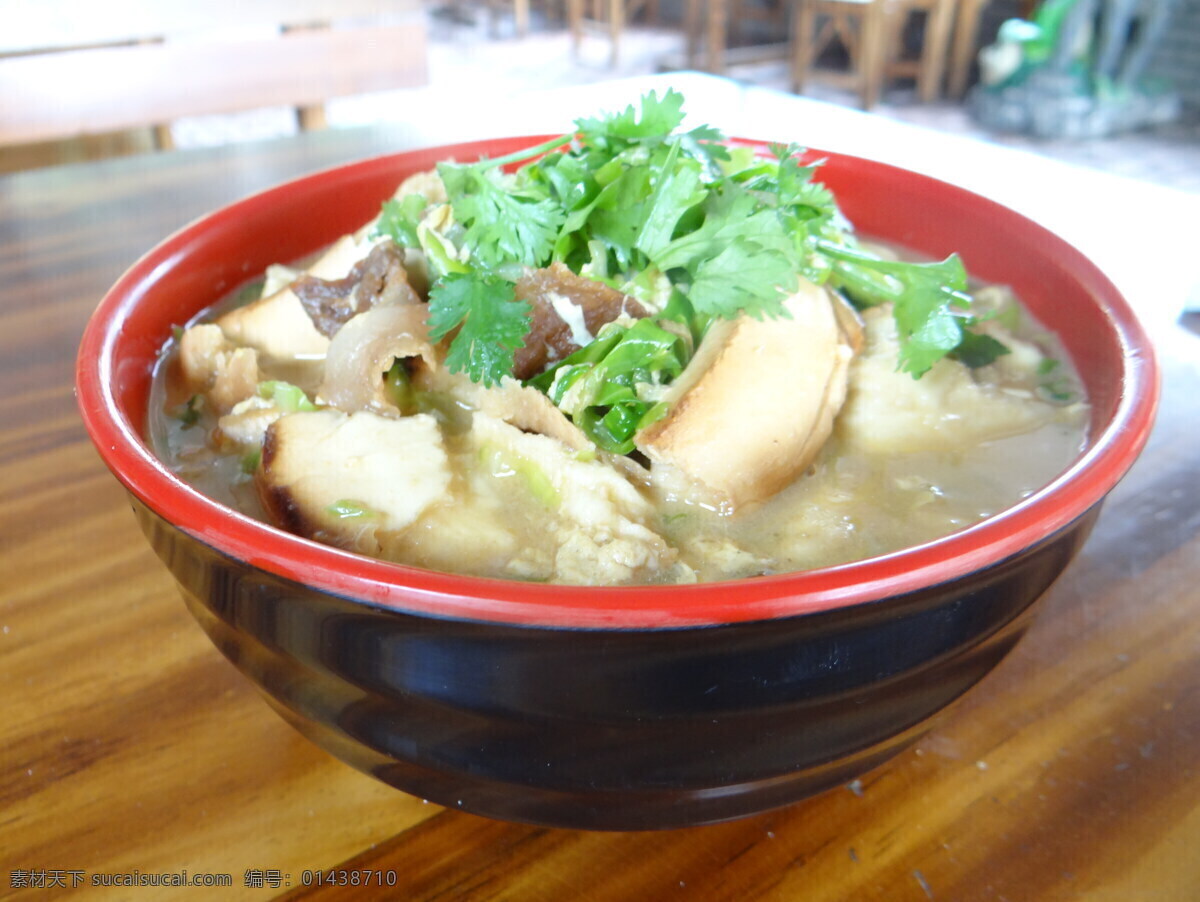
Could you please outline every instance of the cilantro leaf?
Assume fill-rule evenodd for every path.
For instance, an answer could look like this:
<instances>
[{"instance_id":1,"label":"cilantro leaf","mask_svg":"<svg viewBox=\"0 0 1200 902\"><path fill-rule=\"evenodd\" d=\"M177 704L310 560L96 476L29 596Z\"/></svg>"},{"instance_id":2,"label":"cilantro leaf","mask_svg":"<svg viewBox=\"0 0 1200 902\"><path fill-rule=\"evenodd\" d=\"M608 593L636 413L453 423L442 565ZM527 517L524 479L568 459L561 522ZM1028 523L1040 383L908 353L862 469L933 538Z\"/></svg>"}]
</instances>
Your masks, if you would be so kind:
<instances>
[{"instance_id":1,"label":"cilantro leaf","mask_svg":"<svg viewBox=\"0 0 1200 902\"><path fill-rule=\"evenodd\" d=\"M663 270L679 267L693 268L700 260L714 256L734 239L742 238L762 247L786 253L793 245L774 211L763 207L752 194L731 183L723 189L711 192L706 202L703 223L693 231L676 239L652 259Z\"/></svg>"},{"instance_id":2,"label":"cilantro leaf","mask_svg":"<svg viewBox=\"0 0 1200 902\"><path fill-rule=\"evenodd\" d=\"M514 298L514 285L498 277L477 273L451 273L439 280L430 291L428 324L430 337L438 341L457 328L446 359L449 371L466 373L472 380L490 387L512 372L515 350L522 346L530 325L530 306Z\"/></svg>"},{"instance_id":3,"label":"cilantro leaf","mask_svg":"<svg viewBox=\"0 0 1200 902\"><path fill-rule=\"evenodd\" d=\"M643 222L647 200L651 193L653 173L646 167L627 167L602 190L594 202L583 215L580 224L592 237L601 241L615 256L621 268L631 268L634 263L634 250ZM573 214L573 220L578 221L580 214Z\"/></svg>"},{"instance_id":4,"label":"cilantro leaf","mask_svg":"<svg viewBox=\"0 0 1200 902\"><path fill-rule=\"evenodd\" d=\"M963 319L967 316L972 299L967 292L967 275L960 258L954 254L937 263L917 263L881 260L859 250L822 241L821 250L835 260L832 277L836 285L846 289L860 306L891 302L900 341L899 368L919 379L933 364L959 347L964 337Z\"/></svg>"},{"instance_id":5,"label":"cilantro leaf","mask_svg":"<svg viewBox=\"0 0 1200 902\"><path fill-rule=\"evenodd\" d=\"M664 270L683 268L690 274L691 283L685 292L696 312L704 315L732 318L744 311L755 317L784 315L783 301L798 285L799 261L792 238L788 235L775 211L761 206L754 195L730 183L723 191L709 195L704 221L697 229L674 240L651 259L654 264Z\"/></svg>"},{"instance_id":6,"label":"cilantro leaf","mask_svg":"<svg viewBox=\"0 0 1200 902\"><path fill-rule=\"evenodd\" d=\"M674 166L678 145L674 145L669 154L665 165L659 169L653 192L646 205L646 211L634 245L652 260L670 244L680 220L687 211L705 200L707 193L701 186L701 175L699 165L692 161L685 160Z\"/></svg>"},{"instance_id":7,"label":"cilantro leaf","mask_svg":"<svg viewBox=\"0 0 1200 902\"><path fill-rule=\"evenodd\" d=\"M631 104L622 112L599 118L585 118L577 120L576 125L584 141L602 143L611 138L630 140L667 137L679 127L683 120L683 95L669 88L661 100L653 90L642 97L640 114Z\"/></svg>"},{"instance_id":8,"label":"cilantro leaf","mask_svg":"<svg viewBox=\"0 0 1200 902\"><path fill-rule=\"evenodd\" d=\"M763 248L744 238L739 237L732 240L715 256L700 263L696 270L695 279L686 294L697 313L726 318L745 313L755 318L786 316L782 301L799 286L795 266L783 253Z\"/></svg>"},{"instance_id":9,"label":"cilantro leaf","mask_svg":"<svg viewBox=\"0 0 1200 902\"><path fill-rule=\"evenodd\" d=\"M972 369L988 365L1001 356L1011 353L1009 348L994 337L985 333L974 332L964 328L961 342L953 352L953 356Z\"/></svg>"},{"instance_id":10,"label":"cilantro leaf","mask_svg":"<svg viewBox=\"0 0 1200 902\"><path fill-rule=\"evenodd\" d=\"M531 186L523 189L509 188L499 183L504 176L486 163L467 165L443 163L437 165L456 219L466 227L465 239L473 257L485 267L492 268L511 262L534 266L541 265L548 260L566 214L546 193Z\"/></svg>"},{"instance_id":11,"label":"cilantro leaf","mask_svg":"<svg viewBox=\"0 0 1200 902\"><path fill-rule=\"evenodd\" d=\"M831 216L836 209L833 194L823 185L813 180L819 164L801 166L798 159L804 149L795 144L786 146L774 145L770 149L779 161L775 191L783 205L791 207L806 207L816 216Z\"/></svg>"}]
</instances>

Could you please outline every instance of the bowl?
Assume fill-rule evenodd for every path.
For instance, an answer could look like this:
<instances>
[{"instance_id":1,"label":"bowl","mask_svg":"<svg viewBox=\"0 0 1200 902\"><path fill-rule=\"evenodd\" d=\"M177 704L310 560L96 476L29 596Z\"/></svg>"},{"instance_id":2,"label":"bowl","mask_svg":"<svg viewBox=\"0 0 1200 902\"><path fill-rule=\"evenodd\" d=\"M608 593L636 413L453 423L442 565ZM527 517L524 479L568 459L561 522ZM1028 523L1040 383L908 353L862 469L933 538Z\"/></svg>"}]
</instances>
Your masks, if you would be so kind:
<instances>
[{"instance_id":1,"label":"bowl","mask_svg":"<svg viewBox=\"0 0 1200 902\"><path fill-rule=\"evenodd\" d=\"M185 603L212 641L298 730L344 761L410 794L489 817L563 827L603 829L666 828L728 820L781 806L855 778L912 743L1007 654L1032 623L1036 604L1084 542L1105 497L1134 461L1146 441L1157 401L1158 377L1151 346L1124 299L1100 271L1065 242L1020 215L957 187L877 162L825 152L821 175L859 230L937 257L957 250L975 276L1011 285L1044 324L1058 332L1083 379L1092 405L1091 436L1083 453L1049 485L1005 511L941 540L855 563L786 575L691 586L582 588L472 578L385 563L310 542L245 517L195 492L157 460L144 437L152 366L171 329L274 262L301 258L369 219L402 178L442 160L498 156L543 140L532 136L397 153L317 173L235 203L175 233L133 265L102 300L83 336L77 367L78 398L85 424L104 461L128 491L140 527L177 582Z\"/></svg>"}]
</instances>

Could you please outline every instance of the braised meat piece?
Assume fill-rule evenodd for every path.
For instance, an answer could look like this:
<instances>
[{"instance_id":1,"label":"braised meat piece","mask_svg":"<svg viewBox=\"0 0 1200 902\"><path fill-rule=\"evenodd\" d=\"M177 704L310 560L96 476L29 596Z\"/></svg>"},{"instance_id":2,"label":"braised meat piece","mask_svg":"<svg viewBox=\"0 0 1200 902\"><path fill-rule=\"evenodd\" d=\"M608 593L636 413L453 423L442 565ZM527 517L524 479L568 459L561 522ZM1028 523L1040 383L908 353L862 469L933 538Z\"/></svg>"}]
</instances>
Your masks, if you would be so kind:
<instances>
[{"instance_id":1,"label":"braised meat piece","mask_svg":"<svg viewBox=\"0 0 1200 902\"><path fill-rule=\"evenodd\" d=\"M524 339L525 345L515 353L514 375L519 379L527 379L545 370L548 365L569 355L593 340L601 326L625 314L635 318L644 318L648 313L638 301L608 286L577 275L561 263L554 263L550 267L528 271L515 284L515 297L530 304L532 311L531 327Z\"/></svg>"},{"instance_id":2,"label":"braised meat piece","mask_svg":"<svg viewBox=\"0 0 1200 902\"><path fill-rule=\"evenodd\" d=\"M357 263L343 279L327 280L308 275L301 276L291 286L317 330L330 338L353 316L375 306L417 304L421 300L409 283L402 250L389 240L376 245L366 257Z\"/></svg>"}]
</instances>

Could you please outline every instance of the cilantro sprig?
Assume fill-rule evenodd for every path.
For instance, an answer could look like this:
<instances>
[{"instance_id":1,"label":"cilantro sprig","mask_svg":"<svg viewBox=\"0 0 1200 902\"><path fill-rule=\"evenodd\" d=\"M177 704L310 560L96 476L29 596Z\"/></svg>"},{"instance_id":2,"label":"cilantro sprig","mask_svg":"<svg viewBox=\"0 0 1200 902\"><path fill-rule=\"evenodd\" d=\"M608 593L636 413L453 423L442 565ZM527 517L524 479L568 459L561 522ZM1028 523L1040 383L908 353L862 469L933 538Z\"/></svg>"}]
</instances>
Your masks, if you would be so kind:
<instances>
[{"instance_id":1,"label":"cilantro sprig","mask_svg":"<svg viewBox=\"0 0 1200 902\"><path fill-rule=\"evenodd\" d=\"M402 243L424 247L435 279L429 297L431 336L450 340L446 366L488 386L511 374L515 352L530 329L530 307L514 298L513 284L523 270L557 263L637 297L661 319L677 319L699 336L712 319L748 315L760 318L787 316L783 303L803 278L838 289L859 307L891 303L901 342L900 367L918 378L946 354L978 366L1005 351L1001 344L975 331L965 272L957 256L931 265L882 260L860 248L829 190L816 179L820 162L803 162L803 148L773 144L767 157L750 147L730 145L717 130L704 126L683 131L683 96L671 90L611 114L576 120L574 132L510 155L469 164L439 163L452 215L418 199L385 204L378 231ZM623 404L585 404L587 410L628 411L644 415L647 409ZM609 395L596 389L594 398L608 398L618 383L631 391L637 380L607 381ZM649 372L654 366L648 359L644 368L628 361L610 371ZM625 445L622 425L607 445ZM594 370L598 357L579 362Z\"/></svg>"},{"instance_id":2,"label":"cilantro sprig","mask_svg":"<svg viewBox=\"0 0 1200 902\"><path fill-rule=\"evenodd\" d=\"M458 330L451 342L446 364L451 371L465 373L474 381L490 386L512 372L515 350L523 345L523 338L528 329L529 304L515 299L513 284L493 275L474 273L451 273L432 286L430 293L429 335L436 341Z\"/></svg>"}]
</instances>

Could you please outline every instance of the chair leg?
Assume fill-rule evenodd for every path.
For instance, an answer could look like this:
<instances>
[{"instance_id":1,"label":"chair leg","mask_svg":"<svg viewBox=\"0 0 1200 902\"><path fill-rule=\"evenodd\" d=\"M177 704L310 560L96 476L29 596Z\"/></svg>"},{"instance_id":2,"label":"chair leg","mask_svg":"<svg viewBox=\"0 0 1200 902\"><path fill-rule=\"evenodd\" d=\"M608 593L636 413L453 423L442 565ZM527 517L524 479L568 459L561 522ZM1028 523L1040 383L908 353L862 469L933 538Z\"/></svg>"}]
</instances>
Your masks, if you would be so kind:
<instances>
[{"instance_id":1,"label":"chair leg","mask_svg":"<svg viewBox=\"0 0 1200 902\"><path fill-rule=\"evenodd\" d=\"M814 47L815 13L811 2L807 0L795 0L793 12L793 34L791 64L791 74L793 91L798 94L803 93L815 53Z\"/></svg>"},{"instance_id":2,"label":"chair leg","mask_svg":"<svg viewBox=\"0 0 1200 902\"><path fill-rule=\"evenodd\" d=\"M296 111L298 125L302 131L311 131L322 130L327 127L326 112L323 104L298 107Z\"/></svg>"},{"instance_id":3,"label":"chair leg","mask_svg":"<svg viewBox=\"0 0 1200 902\"><path fill-rule=\"evenodd\" d=\"M863 109L868 110L876 105L880 97L887 67L888 39L892 17L887 14L886 3L876 0L868 5L861 21L861 34L859 43L860 57L858 64L860 75L860 93Z\"/></svg>"},{"instance_id":4,"label":"chair leg","mask_svg":"<svg viewBox=\"0 0 1200 902\"><path fill-rule=\"evenodd\" d=\"M609 0L608 8L609 18L609 25L611 42L609 64L610 68L615 68L619 60L619 49L620 39L624 23L624 0Z\"/></svg>"},{"instance_id":5,"label":"chair leg","mask_svg":"<svg viewBox=\"0 0 1200 902\"><path fill-rule=\"evenodd\" d=\"M725 68L725 61L726 39L728 23L728 13L727 0L707 0L707 63L706 70L714 74L724 74Z\"/></svg>"},{"instance_id":6,"label":"chair leg","mask_svg":"<svg viewBox=\"0 0 1200 902\"><path fill-rule=\"evenodd\" d=\"M960 98L965 95L971 66L975 53L980 19L983 7L981 0L962 0L958 5L957 18L954 29L950 74L948 87L950 96Z\"/></svg>"},{"instance_id":7,"label":"chair leg","mask_svg":"<svg viewBox=\"0 0 1200 902\"><path fill-rule=\"evenodd\" d=\"M942 85L953 16L954 0L940 0L928 12L923 38L922 57L918 79L918 94L923 103L934 103L941 94Z\"/></svg>"},{"instance_id":8,"label":"chair leg","mask_svg":"<svg viewBox=\"0 0 1200 902\"><path fill-rule=\"evenodd\" d=\"M696 68L698 59L701 23L704 10L703 0L684 0L683 22L686 44L686 64L689 69Z\"/></svg>"},{"instance_id":9,"label":"chair leg","mask_svg":"<svg viewBox=\"0 0 1200 902\"><path fill-rule=\"evenodd\" d=\"M153 126L152 132L155 149L162 151L172 150L176 148L170 124L163 123Z\"/></svg>"},{"instance_id":10,"label":"chair leg","mask_svg":"<svg viewBox=\"0 0 1200 902\"><path fill-rule=\"evenodd\" d=\"M572 52L575 57L579 57L582 41L582 25L584 0L566 0L567 14L571 34L572 46Z\"/></svg>"}]
</instances>

